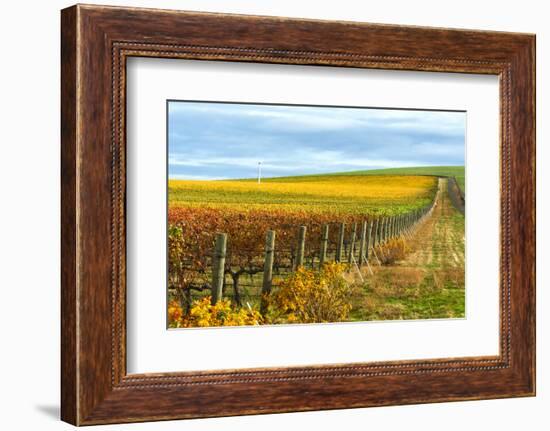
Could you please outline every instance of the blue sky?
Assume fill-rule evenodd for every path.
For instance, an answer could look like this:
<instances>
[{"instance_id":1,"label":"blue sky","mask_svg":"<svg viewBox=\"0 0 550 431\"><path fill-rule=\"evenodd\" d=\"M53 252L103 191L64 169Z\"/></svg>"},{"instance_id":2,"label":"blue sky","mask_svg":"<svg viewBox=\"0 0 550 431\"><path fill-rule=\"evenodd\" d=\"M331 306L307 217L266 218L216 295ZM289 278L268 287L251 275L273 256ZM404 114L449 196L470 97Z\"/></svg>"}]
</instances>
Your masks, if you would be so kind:
<instances>
[{"instance_id":1,"label":"blue sky","mask_svg":"<svg viewBox=\"0 0 550 431\"><path fill-rule=\"evenodd\" d=\"M464 165L466 112L454 112L293 106L188 102L170 101L168 105L169 177L176 179L198 179L202 180L256 177L258 162L262 162L262 177L299 175L396 167L450 165Z\"/></svg>"}]
</instances>

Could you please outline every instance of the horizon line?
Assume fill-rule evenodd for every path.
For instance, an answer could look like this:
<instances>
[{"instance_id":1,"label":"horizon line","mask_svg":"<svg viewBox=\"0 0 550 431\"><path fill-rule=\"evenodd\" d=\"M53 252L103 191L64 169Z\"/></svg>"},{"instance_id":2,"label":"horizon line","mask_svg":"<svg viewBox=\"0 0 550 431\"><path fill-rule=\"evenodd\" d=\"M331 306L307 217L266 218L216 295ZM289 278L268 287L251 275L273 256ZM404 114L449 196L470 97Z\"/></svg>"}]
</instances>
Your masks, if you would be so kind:
<instances>
[{"instance_id":1,"label":"horizon line","mask_svg":"<svg viewBox=\"0 0 550 431\"><path fill-rule=\"evenodd\" d=\"M374 171L396 170L403 169L433 168L450 168L465 167L465 164L461 164L457 165L427 165L407 166L397 167L357 169L349 171L326 172L322 172L310 174L292 175L276 176L262 177L262 180L273 179L279 179L299 177L303 177L337 175L341 174L346 175L363 172ZM208 179L186 178L179 177L179 178L172 177L168 174L168 180L177 180L200 181L225 181L229 180L234 181L257 180L257 177L235 178L231 178L217 177ZM431 174L420 175L423 176L428 176Z\"/></svg>"}]
</instances>

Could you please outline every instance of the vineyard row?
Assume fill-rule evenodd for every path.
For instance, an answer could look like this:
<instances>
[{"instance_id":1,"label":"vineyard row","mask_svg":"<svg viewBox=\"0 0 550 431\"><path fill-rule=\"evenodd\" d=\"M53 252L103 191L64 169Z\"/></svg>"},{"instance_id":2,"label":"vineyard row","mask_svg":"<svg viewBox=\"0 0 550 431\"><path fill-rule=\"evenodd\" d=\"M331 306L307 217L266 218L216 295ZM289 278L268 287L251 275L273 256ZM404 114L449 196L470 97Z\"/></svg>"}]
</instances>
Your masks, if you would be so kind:
<instances>
[{"instance_id":1,"label":"vineyard row","mask_svg":"<svg viewBox=\"0 0 550 431\"><path fill-rule=\"evenodd\" d=\"M436 199L429 205L405 214L352 223L347 230L346 223L338 223L337 228L337 238L335 250L330 260L351 265L356 265L359 269L373 259L380 264L383 257L383 246L393 239L411 235L412 230L430 214L435 204ZM228 235L224 233L216 233L212 261L211 284L203 287L211 290L212 304L216 304L222 297L225 285L225 275L230 274L233 279L233 285L237 303L240 302L238 290L238 279L240 275L263 272L261 291L262 299L270 294L273 286L273 273L276 249L276 230L268 230L265 234L265 245L263 255L263 264L254 269L240 269L234 272L226 262ZM297 240L291 257L290 266L293 271L301 266L306 266L305 251L307 236L307 226L298 226L297 231ZM320 267L329 260L329 236L331 224L324 224L321 228L321 235L317 250L317 259L311 258L308 267Z\"/></svg>"}]
</instances>

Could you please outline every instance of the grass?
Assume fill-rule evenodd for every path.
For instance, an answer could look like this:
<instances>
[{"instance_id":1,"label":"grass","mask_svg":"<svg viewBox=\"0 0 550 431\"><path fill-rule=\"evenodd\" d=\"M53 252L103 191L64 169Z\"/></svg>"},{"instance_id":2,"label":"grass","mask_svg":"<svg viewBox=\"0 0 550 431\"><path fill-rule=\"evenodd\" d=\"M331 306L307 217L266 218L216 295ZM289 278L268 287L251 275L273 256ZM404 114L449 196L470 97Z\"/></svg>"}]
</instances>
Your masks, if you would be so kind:
<instances>
[{"instance_id":1,"label":"grass","mask_svg":"<svg viewBox=\"0 0 550 431\"><path fill-rule=\"evenodd\" d=\"M433 261L429 267L436 268L450 264L452 260L452 256L451 255L453 252L458 255L464 256L464 242L462 238L464 236L465 228L465 217L457 211L453 211L453 212L437 223L434 230L432 246ZM445 229L455 233L452 237L452 241L447 240L444 233Z\"/></svg>"},{"instance_id":2,"label":"grass","mask_svg":"<svg viewBox=\"0 0 550 431\"><path fill-rule=\"evenodd\" d=\"M448 318L459 318L465 316L465 292L462 280L464 268L433 271L424 271L420 268L398 268L393 267L380 269L375 277L368 279L362 287L362 291L358 291L354 297L351 320L402 320Z\"/></svg>"},{"instance_id":3,"label":"grass","mask_svg":"<svg viewBox=\"0 0 550 431\"><path fill-rule=\"evenodd\" d=\"M320 175L297 177L273 178L264 179L261 184L250 180L227 180L213 181L169 180L169 206L174 207L181 206L237 209L243 211L274 209L315 213L354 213L378 215L390 215L402 213L428 204L434 196L437 186L437 180L429 176Z\"/></svg>"},{"instance_id":4,"label":"grass","mask_svg":"<svg viewBox=\"0 0 550 431\"><path fill-rule=\"evenodd\" d=\"M375 275L365 277L365 281L354 297L352 318L359 320L425 319L440 318L459 318L465 316L464 232L465 224L464 216L453 208L444 187L439 203L435 210L432 218L425 223L415 235L415 240L407 242L412 249L409 258L393 266L375 267Z\"/></svg>"}]
</instances>

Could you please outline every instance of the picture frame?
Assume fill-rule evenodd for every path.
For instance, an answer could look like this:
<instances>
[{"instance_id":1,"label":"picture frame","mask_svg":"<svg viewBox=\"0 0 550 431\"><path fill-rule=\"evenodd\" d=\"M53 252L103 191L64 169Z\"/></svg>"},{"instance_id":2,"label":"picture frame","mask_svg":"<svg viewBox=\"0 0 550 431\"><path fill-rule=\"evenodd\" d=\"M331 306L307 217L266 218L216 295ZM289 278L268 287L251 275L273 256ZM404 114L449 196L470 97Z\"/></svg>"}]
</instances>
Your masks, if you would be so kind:
<instances>
[{"instance_id":1,"label":"picture frame","mask_svg":"<svg viewBox=\"0 0 550 431\"><path fill-rule=\"evenodd\" d=\"M61 318L61 419L75 425L82 425L363 407L526 396L535 396L535 35L526 34L263 17L85 5L76 5L61 12ZM143 57L379 69L498 75L500 90L500 221L500 267L500 353L496 356L279 367L135 374L126 372L126 104L126 60L131 57Z\"/></svg>"}]
</instances>

